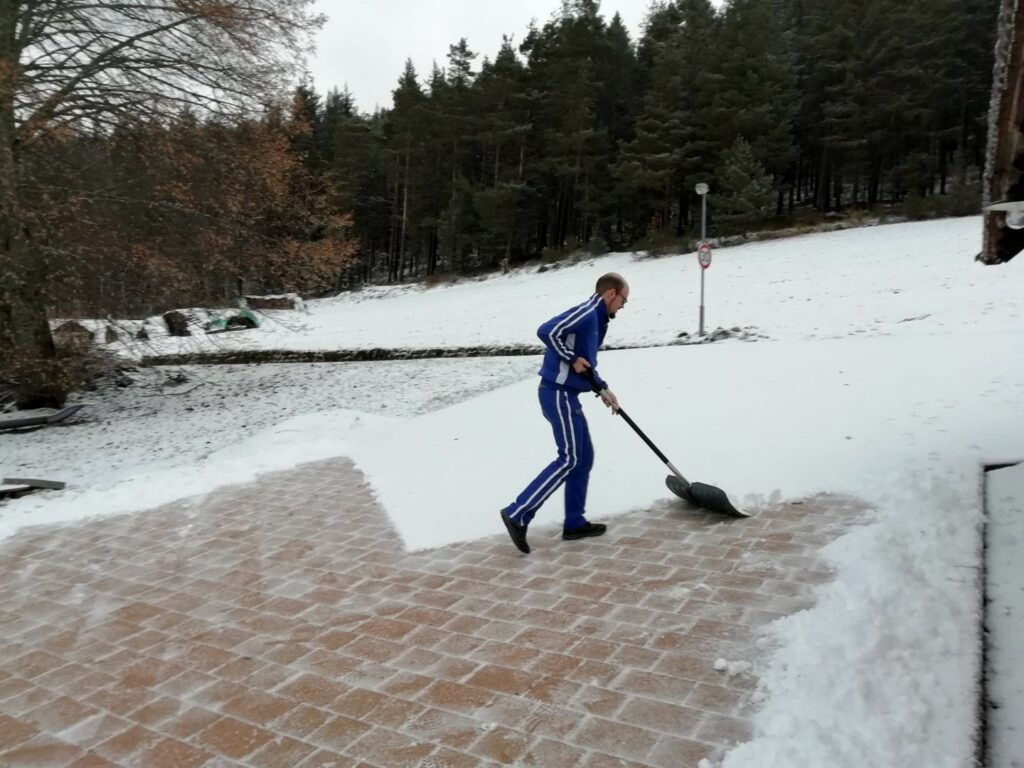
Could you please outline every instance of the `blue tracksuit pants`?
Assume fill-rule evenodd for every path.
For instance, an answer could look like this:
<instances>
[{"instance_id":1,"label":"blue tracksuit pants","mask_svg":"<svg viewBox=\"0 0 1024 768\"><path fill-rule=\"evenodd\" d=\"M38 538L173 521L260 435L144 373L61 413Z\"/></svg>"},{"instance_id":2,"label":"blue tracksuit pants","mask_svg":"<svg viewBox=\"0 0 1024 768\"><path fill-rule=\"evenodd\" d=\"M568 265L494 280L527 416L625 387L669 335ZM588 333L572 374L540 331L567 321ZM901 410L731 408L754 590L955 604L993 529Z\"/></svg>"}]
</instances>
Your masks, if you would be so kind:
<instances>
[{"instance_id":1,"label":"blue tracksuit pants","mask_svg":"<svg viewBox=\"0 0 1024 768\"><path fill-rule=\"evenodd\" d=\"M559 389L542 380L539 392L540 405L544 416L552 426L558 455L526 488L505 511L516 524L529 524L542 504L564 483L565 487L565 514L564 529L569 530L580 527L586 523L584 516L589 475L593 465L594 453L588 427L579 399L579 392Z\"/></svg>"}]
</instances>

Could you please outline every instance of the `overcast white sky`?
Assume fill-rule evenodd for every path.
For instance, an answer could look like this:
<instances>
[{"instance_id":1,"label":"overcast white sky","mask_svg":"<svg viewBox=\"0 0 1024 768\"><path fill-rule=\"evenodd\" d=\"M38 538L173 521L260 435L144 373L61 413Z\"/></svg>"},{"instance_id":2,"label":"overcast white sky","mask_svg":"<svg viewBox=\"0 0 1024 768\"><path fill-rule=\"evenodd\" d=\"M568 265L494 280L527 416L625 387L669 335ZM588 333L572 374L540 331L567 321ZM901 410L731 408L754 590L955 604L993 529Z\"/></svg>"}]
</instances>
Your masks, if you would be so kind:
<instances>
[{"instance_id":1,"label":"overcast white sky","mask_svg":"<svg viewBox=\"0 0 1024 768\"><path fill-rule=\"evenodd\" d=\"M471 50L479 54L474 67L477 72L484 54L492 59L500 47L503 34L511 35L516 48L525 36L530 20L534 17L541 27L561 5L560 0L318 0L318 10L330 17L318 38L318 52L309 64L317 92L322 94L334 87L340 88L347 84L361 112L372 112L376 106L391 107L392 94L407 58L411 58L422 81L430 74L433 60L445 67L449 47L465 36ZM601 11L607 22L618 11L635 41L652 0L602 0Z\"/></svg>"}]
</instances>

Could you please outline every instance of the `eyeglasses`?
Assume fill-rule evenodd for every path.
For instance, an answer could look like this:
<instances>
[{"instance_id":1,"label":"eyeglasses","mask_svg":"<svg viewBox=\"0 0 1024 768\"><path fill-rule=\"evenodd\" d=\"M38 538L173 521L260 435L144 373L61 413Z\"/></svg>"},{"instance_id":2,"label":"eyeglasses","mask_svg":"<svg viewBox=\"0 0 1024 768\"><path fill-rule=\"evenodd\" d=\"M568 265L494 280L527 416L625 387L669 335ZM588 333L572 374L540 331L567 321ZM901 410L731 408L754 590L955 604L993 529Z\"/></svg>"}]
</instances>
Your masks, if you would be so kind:
<instances>
[{"instance_id":1,"label":"eyeglasses","mask_svg":"<svg viewBox=\"0 0 1024 768\"><path fill-rule=\"evenodd\" d=\"M627 298L620 293L621 294L618 294L622 301L622 306L624 307L627 303L628 302Z\"/></svg>"}]
</instances>

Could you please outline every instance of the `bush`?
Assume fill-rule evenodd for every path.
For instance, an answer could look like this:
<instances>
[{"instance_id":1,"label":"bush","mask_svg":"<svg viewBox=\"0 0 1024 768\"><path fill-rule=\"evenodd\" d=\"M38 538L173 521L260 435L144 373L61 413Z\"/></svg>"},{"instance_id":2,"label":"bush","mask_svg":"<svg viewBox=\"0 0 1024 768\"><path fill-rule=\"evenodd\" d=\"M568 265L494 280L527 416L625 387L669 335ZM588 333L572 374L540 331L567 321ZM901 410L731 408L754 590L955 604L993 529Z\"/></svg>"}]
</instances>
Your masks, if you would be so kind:
<instances>
[{"instance_id":1,"label":"bush","mask_svg":"<svg viewBox=\"0 0 1024 768\"><path fill-rule=\"evenodd\" d=\"M609 253L610 249L608 244L604 237L600 235L594 235L583 248L584 252L591 256L603 255Z\"/></svg>"},{"instance_id":2,"label":"bush","mask_svg":"<svg viewBox=\"0 0 1024 768\"><path fill-rule=\"evenodd\" d=\"M426 276L423 281L426 288L432 288L440 285L451 284L455 283L458 279L458 275L451 273L435 273Z\"/></svg>"},{"instance_id":3,"label":"bush","mask_svg":"<svg viewBox=\"0 0 1024 768\"><path fill-rule=\"evenodd\" d=\"M541 260L542 264L547 265L558 263L573 263L578 257L579 251L575 248L556 248L548 246L542 249L541 256Z\"/></svg>"},{"instance_id":4,"label":"bush","mask_svg":"<svg viewBox=\"0 0 1024 768\"><path fill-rule=\"evenodd\" d=\"M973 215L980 213L981 207L981 196L980 187L977 182L967 182L953 187L949 193L924 196L915 193L906 197L898 209L909 219L916 220Z\"/></svg>"},{"instance_id":5,"label":"bush","mask_svg":"<svg viewBox=\"0 0 1024 768\"><path fill-rule=\"evenodd\" d=\"M916 193L912 193L905 198L900 207L904 215L909 219L913 221L923 220L937 217L936 209L938 205L934 202L934 198L928 198Z\"/></svg>"},{"instance_id":6,"label":"bush","mask_svg":"<svg viewBox=\"0 0 1024 768\"><path fill-rule=\"evenodd\" d=\"M981 186L979 182L972 181L956 185L946 196L949 216L962 216L975 215L981 213L982 200Z\"/></svg>"},{"instance_id":7,"label":"bush","mask_svg":"<svg viewBox=\"0 0 1024 768\"><path fill-rule=\"evenodd\" d=\"M697 240L686 237L679 237L671 230L655 230L650 232L633 245L633 249L639 251L645 251L649 257L655 257L695 251L697 247Z\"/></svg>"}]
</instances>

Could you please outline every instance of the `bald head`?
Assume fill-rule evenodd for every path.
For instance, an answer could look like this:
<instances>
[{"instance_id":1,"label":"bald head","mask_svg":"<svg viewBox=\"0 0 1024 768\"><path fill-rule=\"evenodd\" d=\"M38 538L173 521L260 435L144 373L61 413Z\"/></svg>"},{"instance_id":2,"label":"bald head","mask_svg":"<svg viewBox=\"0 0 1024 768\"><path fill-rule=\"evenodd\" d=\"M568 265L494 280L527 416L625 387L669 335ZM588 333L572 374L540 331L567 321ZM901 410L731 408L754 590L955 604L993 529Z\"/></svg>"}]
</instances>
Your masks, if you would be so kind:
<instances>
[{"instance_id":1,"label":"bald head","mask_svg":"<svg viewBox=\"0 0 1024 768\"><path fill-rule=\"evenodd\" d=\"M594 292L600 295L610 289L614 289L620 291L626 288L627 284L623 277L617 273L607 273L598 279Z\"/></svg>"}]
</instances>

